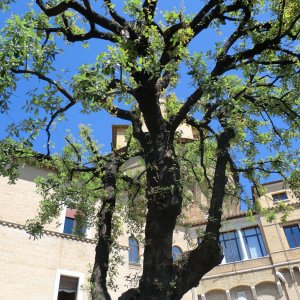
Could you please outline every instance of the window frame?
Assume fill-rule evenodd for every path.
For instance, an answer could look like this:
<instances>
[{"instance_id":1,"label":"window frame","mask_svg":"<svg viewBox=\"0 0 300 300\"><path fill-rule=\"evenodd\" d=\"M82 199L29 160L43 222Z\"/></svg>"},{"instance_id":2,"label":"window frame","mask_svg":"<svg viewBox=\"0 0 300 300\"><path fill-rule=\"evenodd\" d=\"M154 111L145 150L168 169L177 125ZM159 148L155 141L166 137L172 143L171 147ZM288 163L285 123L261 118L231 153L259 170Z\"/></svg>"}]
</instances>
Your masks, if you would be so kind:
<instances>
[{"instance_id":1,"label":"window frame","mask_svg":"<svg viewBox=\"0 0 300 300\"><path fill-rule=\"evenodd\" d=\"M276 202L274 203L281 201L285 201L289 200L288 195L286 191L284 191L280 192L272 193L272 196L271 194L273 202ZM284 199L275 199L274 197L278 196L280 195L284 195L287 197Z\"/></svg>"},{"instance_id":2,"label":"window frame","mask_svg":"<svg viewBox=\"0 0 300 300\"><path fill-rule=\"evenodd\" d=\"M236 230L231 230L233 231L229 231L220 233L219 241L221 246L223 250L224 257L223 260L225 262L222 262L223 264L239 262L242 261L242 257L241 252L242 252L238 235ZM232 253L233 255L232 241L234 241L235 242L238 253L239 260L237 260L227 261L226 254L224 248L226 248L226 242L229 242L231 251L231 256L233 257ZM234 238L232 239L226 239L224 238L225 234L232 234L232 233L234 234ZM224 247L223 245L224 243Z\"/></svg>"},{"instance_id":3,"label":"window frame","mask_svg":"<svg viewBox=\"0 0 300 300\"><path fill-rule=\"evenodd\" d=\"M84 274L79 272L73 271L68 270L58 269L56 273L55 280L53 298L53 300L57 300L58 296L60 281L61 276L71 277L79 279L78 280L78 284L76 296L76 300L83 300L83 289L80 287L84 285Z\"/></svg>"},{"instance_id":4,"label":"window frame","mask_svg":"<svg viewBox=\"0 0 300 300\"><path fill-rule=\"evenodd\" d=\"M251 227L243 228L241 229L244 242L249 260L256 259L268 256L268 254L265 241L264 242L263 236L261 232L261 230L259 226L255 226ZM252 259L247 238L254 237L254 236L257 237L257 241L259 246L259 249L262 255L262 256L257 257L253 258ZM249 230L250 229L255 229L255 234L253 234L246 236L245 231Z\"/></svg>"},{"instance_id":5,"label":"window frame","mask_svg":"<svg viewBox=\"0 0 300 300\"><path fill-rule=\"evenodd\" d=\"M63 214L61 230L62 233L65 234L79 236L87 237L91 235L90 234L89 229L85 226L81 228L79 228L77 232L73 232L76 227L76 221L75 216L77 211L78 210L67 207L65 207L64 211L63 209ZM72 220L73 220L72 232L71 233L67 232L65 232L65 228L67 219ZM69 213L68 211L69 209ZM71 210L71 214L70 212Z\"/></svg>"},{"instance_id":6,"label":"window frame","mask_svg":"<svg viewBox=\"0 0 300 300\"><path fill-rule=\"evenodd\" d=\"M283 230L288 244L290 249L295 249L300 247L300 238L298 242L294 237L296 236L293 233L292 231L292 234L293 242L294 242L296 246L294 247L291 246L290 242L286 233L286 229L297 228L300 235L300 230L299 225L298 223L294 223L292 224L291 224L283 226Z\"/></svg>"},{"instance_id":7,"label":"window frame","mask_svg":"<svg viewBox=\"0 0 300 300\"><path fill-rule=\"evenodd\" d=\"M140 265L140 254L139 256L140 250L139 244L137 240L137 239L132 236L128 238L128 244L129 248L128 253L128 261L130 265ZM137 249L136 248L137 255L136 259L132 260L134 253L134 249L133 251L132 247L136 247ZM136 243L136 245L132 245L131 242L131 241Z\"/></svg>"}]
</instances>

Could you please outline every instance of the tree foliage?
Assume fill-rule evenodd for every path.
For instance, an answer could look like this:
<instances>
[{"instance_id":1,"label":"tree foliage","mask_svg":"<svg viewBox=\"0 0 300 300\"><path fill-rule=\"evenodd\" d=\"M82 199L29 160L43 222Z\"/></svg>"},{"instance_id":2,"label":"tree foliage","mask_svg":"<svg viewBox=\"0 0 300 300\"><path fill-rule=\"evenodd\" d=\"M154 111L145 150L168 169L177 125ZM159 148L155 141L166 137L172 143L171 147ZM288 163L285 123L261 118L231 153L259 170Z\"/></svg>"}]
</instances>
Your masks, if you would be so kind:
<instances>
[{"instance_id":1,"label":"tree foliage","mask_svg":"<svg viewBox=\"0 0 300 300\"><path fill-rule=\"evenodd\" d=\"M39 79L41 86L31 91L24 108L30 117L9 126L9 132L23 139L25 133L27 146L43 129L47 135L47 158L50 154L52 128L71 107L81 105L81 113L85 115L103 110L130 123L132 127L128 135L129 144L123 150L104 155L92 138L88 127L81 127L81 143L70 136L66 137L67 146L61 155L45 162L55 166L56 171L46 179L39 179L39 189L44 198L39 215L29 227L32 233L39 234L43 224L56 216L63 205L79 208L78 223L97 224L99 234L92 278L92 299L110 299L107 284L108 263L111 251L117 247L116 237L120 232L120 215L137 234L144 234L143 272L138 288L129 290L119 299L180 299L184 293L198 284L204 274L221 262L222 256L218 242L224 202L229 197L244 197L244 183L240 181L241 177L253 183L258 194L262 192L260 182L273 174L281 175L296 191L299 187L299 150L294 146L299 139L300 112L299 99L299 62L300 3L296 0L249 1L245 0L226 1L218 0L199 1L193 7L192 13L186 13L184 6L168 10L160 9L161 0L127 0L121 5L110 0L97 1L35 0L33 8L21 16L12 15L0 33L0 106L2 113L7 113L13 104L13 97L19 78L26 80ZM188 189L197 182L209 200L206 208L202 207L208 215L207 224L201 244L183 255L178 264L172 262L171 251L173 230L182 213L183 205L189 205ZM70 46L78 42L87 48L91 40L107 42L106 51L99 53L93 64L82 64L69 80L56 63L57 57L64 54L63 42ZM182 146L182 138L177 130L183 121L197 130L199 138ZM137 154L141 157L141 167L133 174L125 171L124 162ZM205 32L222 34L210 50L206 50ZM129 200L125 203L115 201L127 189ZM10 170L7 166L6 155L0 170L6 175ZM4 141L1 145L8 153L16 150ZM11 1L0 1L0 9L7 9ZM182 86L186 91L184 99L177 96Z\"/></svg>"}]
</instances>

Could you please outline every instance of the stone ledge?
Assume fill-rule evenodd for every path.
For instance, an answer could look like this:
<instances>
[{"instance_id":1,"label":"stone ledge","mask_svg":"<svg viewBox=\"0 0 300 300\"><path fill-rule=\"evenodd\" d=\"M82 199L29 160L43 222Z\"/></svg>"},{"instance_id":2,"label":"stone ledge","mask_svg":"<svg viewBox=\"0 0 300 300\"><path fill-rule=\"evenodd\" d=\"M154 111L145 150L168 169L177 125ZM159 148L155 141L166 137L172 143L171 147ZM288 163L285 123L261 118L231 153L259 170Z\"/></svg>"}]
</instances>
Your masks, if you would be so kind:
<instances>
[{"instance_id":1,"label":"stone ledge","mask_svg":"<svg viewBox=\"0 0 300 300\"><path fill-rule=\"evenodd\" d=\"M89 239L84 237L80 237L73 235L63 233L47 230L43 230L43 234L50 236L53 236L67 239L72 240L84 242L93 244L97 242L93 239ZM0 220L0 225L7 227L13 228L26 231L26 226L24 225L6 221Z\"/></svg>"},{"instance_id":2,"label":"stone ledge","mask_svg":"<svg viewBox=\"0 0 300 300\"><path fill-rule=\"evenodd\" d=\"M54 231L47 230L43 230L43 234L50 236L66 239L71 240L78 241L91 244L96 244L96 240L83 237L79 237L74 235L62 233ZM2 220L0 220L0 226L13 228L26 231L26 226L24 225L6 221ZM127 250L130 248L119 244L118 249L123 250Z\"/></svg>"}]
</instances>

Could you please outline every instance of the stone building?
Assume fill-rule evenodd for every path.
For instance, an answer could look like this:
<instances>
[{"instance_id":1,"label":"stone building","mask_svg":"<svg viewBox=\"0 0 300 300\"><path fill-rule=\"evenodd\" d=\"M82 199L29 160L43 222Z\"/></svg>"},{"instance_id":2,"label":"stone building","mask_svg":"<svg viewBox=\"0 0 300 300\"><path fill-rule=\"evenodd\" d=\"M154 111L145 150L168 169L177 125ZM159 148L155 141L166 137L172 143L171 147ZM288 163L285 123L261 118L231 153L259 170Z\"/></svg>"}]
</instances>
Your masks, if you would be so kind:
<instances>
[{"instance_id":1,"label":"stone building","mask_svg":"<svg viewBox=\"0 0 300 300\"><path fill-rule=\"evenodd\" d=\"M62 211L59 219L47 226L43 237L35 241L25 231L26 220L35 217L41 197L35 193L34 179L38 176L46 176L48 171L31 165L26 165L21 171L21 176L15 185L9 185L6 178L0 177L0 291L0 300L88 300L88 280L93 262L95 245L94 240L95 232L93 228L85 230L85 238L79 238L72 234L74 223L74 211L66 208ZM228 216L222 227L221 241L224 251L224 259L221 265L215 268L202 279L198 287L191 290L184 296L182 300L251 300L300 299L300 232L299 228L300 218L299 200L280 182L274 182L266 185L267 194L259 199L262 206L268 208L274 206L278 200L286 201L294 206L294 210L290 215L287 222L282 223L279 215L275 222L269 223L257 214L251 222L242 211L236 208L228 211ZM125 231L119 239L120 254L124 257L124 263L119 265L118 286L117 291L111 291L112 298L115 299L132 284L125 278L141 274L141 245ZM187 229L178 227L174 233L173 256L175 260L182 252L190 249L191 245L184 237ZM195 245L198 240L197 231L206 224L199 222L200 216L197 211L189 216L194 225L187 230ZM121 141L126 130L121 126L113 129L113 143L115 147L123 145ZM195 138L189 128L182 127L184 138ZM133 160L131 167L135 165Z\"/></svg>"},{"instance_id":2,"label":"stone building","mask_svg":"<svg viewBox=\"0 0 300 300\"><path fill-rule=\"evenodd\" d=\"M294 209L285 222L280 221L280 213L274 222L267 222L266 218L256 215L253 222L243 213L229 216L223 225L222 232L220 240L224 251L224 258L222 264L215 268L202 279L197 289L198 300L265 300L290 299L288 300L300 299L300 232L299 228L300 222L300 212L299 201L291 191L281 181L265 184L267 193L259 199L261 206L265 208L270 208L277 204L278 201L284 201L294 206ZM205 224L196 224L196 226L202 226Z\"/></svg>"}]
</instances>

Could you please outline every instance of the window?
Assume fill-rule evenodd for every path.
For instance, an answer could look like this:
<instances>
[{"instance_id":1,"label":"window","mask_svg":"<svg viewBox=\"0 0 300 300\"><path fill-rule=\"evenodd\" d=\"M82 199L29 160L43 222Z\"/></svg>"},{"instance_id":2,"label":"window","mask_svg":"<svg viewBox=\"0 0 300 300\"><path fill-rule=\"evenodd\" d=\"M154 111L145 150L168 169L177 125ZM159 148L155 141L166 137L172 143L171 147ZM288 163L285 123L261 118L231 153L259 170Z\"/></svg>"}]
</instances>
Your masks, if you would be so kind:
<instances>
[{"instance_id":1,"label":"window","mask_svg":"<svg viewBox=\"0 0 300 300\"><path fill-rule=\"evenodd\" d=\"M60 279L58 293L57 300L76 300L77 298L78 282L78 278L74 277L70 277L62 275L61 274Z\"/></svg>"},{"instance_id":2,"label":"window","mask_svg":"<svg viewBox=\"0 0 300 300\"><path fill-rule=\"evenodd\" d=\"M297 225L290 225L292 226L288 226L284 227L284 231L288 242L291 249L292 248L300 247L300 233L299 226Z\"/></svg>"},{"instance_id":3,"label":"window","mask_svg":"<svg viewBox=\"0 0 300 300\"><path fill-rule=\"evenodd\" d=\"M283 193L279 193L272 195L272 197L274 202L287 200L288 199L287 194L286 192L281 192Z\"/></svg>"},{"instance_id":4,"label":"window","mask_svg":"<svg viewBox=\"0 0 300 300\"><path fill-rule=\"evenodd\" d=\"M241 259L241 254L240 245L238 240L237 233L234 231L226 233L221 233L220 236L220 242L223 249L224 259L223 261L226 263L238 261L242 260Z\"/></svg>"},{"instance_id":5,"label":"window","mask_svg":"<svg viewBox=\"0 0 300 300\"><path fill-rule=\"evenodd\" d=\"M241 292L237 292L237 299L240 300L247 300L246 293L245 291L239 291Z\"/></svg>"},{"instance_id":6,"label":"window","mask_svg":"<svg viewBox=\"0 0 300 300\"><path fill-rule=\"evenodd\" d=\"M76 223L75 219L76 211L77 210L73 209L67 208L66 213L64 224L64 226L63 233L70 234L74 234L82 235L86 233L86 228L84 227L79 228L75 233Z\"/></svg>"},{"instance_id":7,"label":"window","mask_svg":"<svg viewBox=\"0 0 300 300\"><path fill-rule=\"evenodd\" d=\"M72 234L73 232L74 226L75 228L75 220L74 218L66 217L65 218L64 228L63 232L68 234Z\"/></svg>"},{"instance_id":8,"label":"window","mask_svg":"<svg viewBox=\"0 0 300 300\"><path fill-rule=\"evenodd\" d=\"M55 277L54 292L53 297L50 299L55 300L83 300L83 291L82 287L84 284L84 274L79 272L67 270L64 270L58 269Z\"/></svg>"},{"instance_id":9,"label":"window","mask_svg":"<svg viewBox=\"0 0 300 300\"><path fill-rule=\"evenodd\" d=\"M139 246L137 240L132 237L130 238L129 239L129 263L132 264L139 264Z\"/></svg>"},{"instance_id":10,"label":"window","mask_svg":"<svg viewBox=\"0 0 300 300\"><path fill-rule=\"evenodd\" d=\"M177 246L173 246L172 249L172 255L173 261L176 261L182 254L182 250Z\"/></svg>"},{"instance_id":11,"label":"window","mask_svg":"<svg viewBox=\"0 0 300 300\"><path fill-rule=\"evenodd\" d=\"M260 230L258 226L244 229L220 234L220 243L223 249L224 257L222 263L227 263L239 261L246 259L254 259L266 256L267 252L265 246Z\"/></svg>"},{"instance_id":12,"label":"window","mask_svg":"<svg viewBox=\"0 0 300 300\"><path fill-rule=\"evenodd\" d=\"M251 228L244 229L242 230L243 234L243 237L246 244L247 254L248 252L248 257L251 259L259 258L267 255L265 247L261 233L259 227L253 227Z\"/></svg>"}]
</instances>

